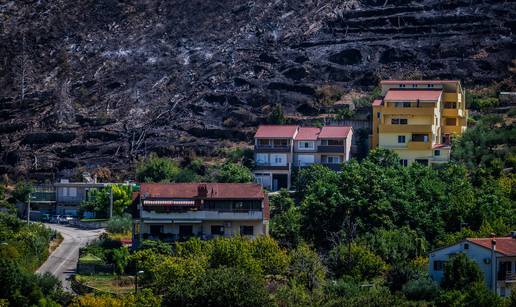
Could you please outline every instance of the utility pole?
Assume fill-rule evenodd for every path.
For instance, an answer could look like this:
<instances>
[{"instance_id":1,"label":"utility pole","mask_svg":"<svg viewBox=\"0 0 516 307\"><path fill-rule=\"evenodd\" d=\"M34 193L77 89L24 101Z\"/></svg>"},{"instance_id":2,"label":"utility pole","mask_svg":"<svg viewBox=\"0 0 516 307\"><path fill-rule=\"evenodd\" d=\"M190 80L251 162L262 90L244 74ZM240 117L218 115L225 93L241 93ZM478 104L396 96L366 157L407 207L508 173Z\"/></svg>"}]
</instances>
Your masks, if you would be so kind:
<instances>
[{"instance_id":1,"label":"utility pole","mask_svg":"<svg viewBox=\"0 0 516 307\"><path fill-rule=\"evenodd\" d=\"M112 185L110 185L110 201L109 218L111 219L113 215L113 192Z\"/></svg>"},{"instance_id":2,"label":"utility pole","mask_svg":"<svg viewBox=\"0 0 516 307\"><path fill-rule=\"evenodd\" d=\"M27 224L30 224L30 205L31 199L31 195L30 191L28 195L27 210Z\"/></svg>"}]
</instances>

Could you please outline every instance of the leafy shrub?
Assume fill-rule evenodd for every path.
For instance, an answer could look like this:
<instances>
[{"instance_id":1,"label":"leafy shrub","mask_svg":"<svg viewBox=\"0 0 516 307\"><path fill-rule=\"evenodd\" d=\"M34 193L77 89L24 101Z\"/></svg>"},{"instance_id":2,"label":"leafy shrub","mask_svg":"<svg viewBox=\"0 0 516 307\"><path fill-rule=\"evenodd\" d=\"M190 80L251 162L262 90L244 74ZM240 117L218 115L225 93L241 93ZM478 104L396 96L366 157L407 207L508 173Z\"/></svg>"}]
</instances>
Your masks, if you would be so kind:
<instances>
[{"instance_id":1,"label":"leafy shrub","mask_svg":"<svg viewBox=\"0 0 516 307\"><path fill-rule=\"evenodd\" d=\"M484 280L483 273L475 262L471 260L463 253L460 253L453 256L450 260L446 262L444 269L444 277L442 282L442 286L444 289L455 290L462 290L467 288L478 282L483 282Z\"/></svg>"},{"instance_id":2,"label":"leafy shrub","mask_svg":"<svg viewBox=\"0 0 516 307\"><path fill-rule=\"evenodd\" d=\"M363 246L352 244L350 251L347 244L339 244L330 251L328 262L330 267L337 277L340 277L345 275L349 275L359 280L367 280L381 275L386 270L386 263L379 257Z\"/></svg>"},{"instance_id":3,"label":"leafy shrub","mask_svg":"<svg viewBox=\"0 0 516 307\"><path fill-rule=\"evenodd\" d=\"M439 287L437 283L428 278L421 278L417 279L408 281L404 286L403 284L402 292L408 299L413 300L432 300L438 295L439 291Z\"/></svg>"},{"instance_id":4,"label":"leafy shrub","mask_svg":"<svg viewBox=\"0 0 516 307\"><path fill-rule=\"evenodd\" d=\"M106 228L108 232L115 233L126 233L132 230L132 219L131 215L127 214L122 215L124 216L114 216L109 220Z\"/></svg>"}]
</instances>

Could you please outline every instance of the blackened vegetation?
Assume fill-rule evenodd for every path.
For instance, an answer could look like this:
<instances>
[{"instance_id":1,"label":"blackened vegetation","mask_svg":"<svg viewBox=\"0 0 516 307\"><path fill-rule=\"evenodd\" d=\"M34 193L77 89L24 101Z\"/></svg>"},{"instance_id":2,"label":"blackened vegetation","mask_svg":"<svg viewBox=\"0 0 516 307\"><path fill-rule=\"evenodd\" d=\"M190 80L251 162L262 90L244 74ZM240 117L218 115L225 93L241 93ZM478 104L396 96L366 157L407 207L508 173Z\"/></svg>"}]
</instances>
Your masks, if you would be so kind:
<instances>
[{"instance_id":1,"label":"blackened vegetation","mask_svg":"<svg viewBox=\"0 0 516 307\"><path fill-rule=\"evenodd\" d=\"M250 140L254 127L267 119L274 105L281 104L286 114L316 115L321 97L315 94L321 86L331 84L345 91L352 89L369 90L383 78L452 78L461 80L468 86L509 79L516 46L514 42L516 2L459 0L455 1L364 0L360 1L276 1L135 1L24 0L3 2L0 6L0 126L1 170L11 174L22 175L42 170L57 172L73 168L93 168L104 166L120 171L129 170L132 162L140 156L155 152L175 156L188 152L211 154L226 138L228 143Z\"/></svg>"}]
</instances>

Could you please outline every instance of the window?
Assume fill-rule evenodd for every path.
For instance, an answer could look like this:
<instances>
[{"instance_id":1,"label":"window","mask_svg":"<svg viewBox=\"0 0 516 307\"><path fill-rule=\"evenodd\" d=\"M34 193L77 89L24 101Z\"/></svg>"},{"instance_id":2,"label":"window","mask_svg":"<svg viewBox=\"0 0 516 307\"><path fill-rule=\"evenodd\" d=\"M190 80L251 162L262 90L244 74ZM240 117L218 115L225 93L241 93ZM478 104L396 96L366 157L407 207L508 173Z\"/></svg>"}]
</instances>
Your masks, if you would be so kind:
<instances>
[{"instance_id":1,"label":"window","mask_svg":"<svg viewBox=\"0 0 516 307\"><path fill-rule=\"evenodd\" d=\"M401 165L406 167L407 165L408 167L408 160L406 159L400 159L400 163Z\"/></svg>"},{"instance_id":2,"label":"window","mask_svg":"<svg viewBox=\"0 0 516 307\"><path fill-rule=\"evenodd\" d=\"M446 118L446 125L449 126L455 126L456 124L456 118Z\"/></svg>"},{"instance_id":3,"label":"window","mask_svg":"<svg viewBox=\"0 0 516 307\"><path fill-rule=\"evenodd\" d=\"M298 144L298 148L301 150L307 150L314 149L314 142L312 141L300 141Z\"/></svg>"},{"instance_id":4,"label":"window","mask_svg":"<svg viewBox=\"0 0 516 307\"><path fill-rule=\"evenodd\" d=\"M445 102L444 107L446 109L455 109L456 107L456 103L454 102Z\"/></svg>"},{"instance_id":5,"label":"window","mask_svg":"<svg viewBox=\"0 0 516 307\"><path fill-rule=\"evenodd\" d=\"M400 88L404 88L407 86L404 84L400 84L399 86Z\"/></svg>"},{"instance_id":6,"label":"window","mask_svg":"<svg viewBox=\"0 0 516 307\"><path fill-rule=\"evenodd\" d=\"M444 267L445 261L440 260L436 260L435 262L434 260L434 264L433 267L434 271L443 271L444 269Z\"/></svg>"},{"instance_id":7,"label":"window","mask_svg":"<svg viewBox=\"0 0 516 307\"><path fill-rule=\"evenodd\" d=\"M287 147L288 145L288 140L286 139L277 139L273 140L273 143L274 147Z\"/></svg>"},{"instance_id":8,"label":"window","mask_svg":"<svg viewBox=\"0 0 516 307\"><path fill-rule=\"evenodd\" d=\"M395 102L394 105L395 107L402 108L409 108L411 107L411 103L409 102Z\"/></svg>"},{"instance_id":9,"label":"window","mask_svg":"<svg viewBox=\"0 0 516 307\"><path fill-rule=\"evenodd\" d=\"M269 158L268 154L262 153L257 153L256 156L256 163L260 165L267 164L268 164L269 160L268 158Z\"/></svg>"},{"instance_id":10,"label":"window","mask_svg":"<svg viewBox=\"0 0 516 307\"><path fill-rule=\"evenodd\" d=\"M415 162L420 164L423 165L428 166L428 159L415 159Z\"/></svg>"},{"instance_id":11,"label":"window","mask_svg":"<svg viewBox=\"0 0 516 307\"><path fill-rule=\"evenodd\" d=\"M336 164L340 163L340 159L341 160L339 156L327 156L326 159L326 163L331 164Z\"/></svg>"},{"instance_id":12,"label":"window","mask_svg":"<svg viewBox=\"0 0 516 307\"><path fill-rule=\"evenodd\" d=\"M470 244L466 243L464 245L464 250L468 250L469 249L469 245Z\"/></svg>"},{"instance_id":13,"label":"window","mask_svg":"<svg viewBox=\"0 0 516 307\"><path fill-rule=\"evenodd\" d=\"M77 195L77 188L73 187L70 187L68 193L70 197L76 197Z\"/></svg>"},{"instance_id":14,"label":"window","mask_svg":"<svg viewBox=\"0 0 516 307\"><path fill-rule=\"evenodd\" d=\"M407 136L401 135L399 136L398 137L398 143L405 143L406 141L406 137Z\"/></svg>"},{"instance_id":15,"label":"window","mask_svg":"<svg viewBox=\"0 0 516 307\"><path fill-rule=\"evenodd\" d=\"M413 89L414 88L417 88L417 84L412 84Z\"/></svg>"},{"instance_id":16,"label":"window","mask_svg":"<svg viewBox=\"0 0 516 307\"><path fill-rule=\"evenodd\" d=\"M211 228L211 234L214 235L224 235L224 226L220 225L212 225Z\"/></svg>"},{"instance_id":17,"label":"window","mask_svg":"<svg viewBox=\"0 0 516 307\"><path fill-rule=\"evenodd\" d=\"M321 140L321 145L326 146L340 146L344 145L344 140L340 139L341 140L335 140L330 139L326 140Z\"/></svg>"},{"instance_id":18,"label":"window","mask_svg":"<svg viewBox=\"0 0 516 307\"><path fill-rule=\"evenodd\" d=\"M381 117L381 112L377 112L377 118L380 119Z\"/></svg>"},{"instance_id":19,"label":"window","mask_svg":"<svg viewBox=\"0 0 516 307\"><path fill-rule=\"evenodd\" d=\"M429 138L427 134L412 134L412 141L415 142L428 142L429 140Z\"/></svg>"},{"instance_id":20,"label":"window","mask_svg":"<svg viewBox=\"0 0 516 307\"><path fill-rule=\"evenodd\" d=\"M440 156L441 155L441 151L439 150L434 150L434 156Z\"/></svg>"},{"instance_id":21,"label":"window","mask_svg":"<svg viewBox=\"0 0 516 307\"><path fill-rule=\"evenodd\" d=\"M240 226L240 234L243 235L250 235L250 236L254 235L254 227L252 226Z\"/></svg>"},{"instance_id":22,"label":"window","mask_svg":"<svg viewBox=\"0 0 516 307\"><path fill-rule=\"evenodd\" d=\"M258 145L261 146L269 146L270 144L270 140L268 139L258 139Z\"/></svg>"},{"instance_id":23,"label":"window","mask_svg":"<svg viewBox=\"0 0 516 307\"><path fill-rule=\"evenodd\" d=\"M434 84L429 84L427 85L429 88L433 88L434 86Z\"/></svg>"},{"instance_id":24,"label":"window","mask_svg":"<svg viewBox=\"0 0 516 307\"><path fill-rule=\"evenodd\" d=\"M407 119L399 118L392 118L391 120L391 124L396 125L406 125L408 124L408 120Z\"/></svg>"}]
</instances>

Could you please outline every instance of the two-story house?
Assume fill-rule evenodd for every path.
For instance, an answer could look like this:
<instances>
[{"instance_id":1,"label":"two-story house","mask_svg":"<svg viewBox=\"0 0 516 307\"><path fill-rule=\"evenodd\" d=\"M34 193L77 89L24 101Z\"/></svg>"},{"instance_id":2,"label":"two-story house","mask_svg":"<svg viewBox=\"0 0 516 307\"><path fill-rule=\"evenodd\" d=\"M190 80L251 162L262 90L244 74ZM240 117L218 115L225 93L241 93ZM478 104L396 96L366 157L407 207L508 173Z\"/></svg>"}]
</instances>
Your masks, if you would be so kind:
<instances>
[{"instance_id":1,"label":"two-story house","mask_svg":"<svg viewBox=\"0 0 516 307\"><path fill-rule=\"evenodd\" d=\"M339 170L340 164L349 160L353 133L352 128L340 126L308 127L289 125L260 125L255 135L255 160L256 164L254 174L257 182L270 191L276 191L282 188L291 188L292 174L293 169L309 166L314 163L320 163L334 170Z\"/></svg>"},{"instance_id":2,"label":"two-story house","mask_svg":"<svg viewBox=\"0 0 516 307\"><path fill-rule=\"evenodd\" d=\"M373 148L377 147L391 149L399 155L403 166L415 162L427 165L448 162L450 158L451 142L452 138L461 134L466 130L468 113L465 107L465 95L459 81L452 80L448 81L440 81L436 80L422 81L407 80L401 81L388 80L380 82L382 98L374 101L372 105L373 111L373 123L371 144Z\"/></svg>"},{"instance_id":3,"label":"two-story house","mask_svg":"<svg viewBox=\"0 0 516 307\"><path fill-rule=\"evenodd\" d=\"M441 282L444 276L444 269L446 261L452 256L458 253L463 253L478 265L484 276L484 281L487 287L504 297L510 295L512 286L516 284L516 231L513 231L511 236L491 238L468 238L453 245L434 250L430 253L429 264L430 277L437 282Z\"/></svg>"},{"instance_id":4,"label":"two-story house","mask_svg":"<svg viewBox=\"0 0 516 307\"><path fill-rule=\"evenodd\" d=\"M149 183L142 183L139 192L133 193L133 242L141 242L146 239L160 239L166 241L182 240L194 236L204 239L220 236L227 236L240 235L252 237L268 234L269 207L268 198L259 184L228 183L171 183L167 184Z\"/></svg>"}]
</instances>

